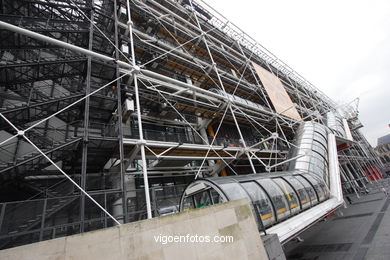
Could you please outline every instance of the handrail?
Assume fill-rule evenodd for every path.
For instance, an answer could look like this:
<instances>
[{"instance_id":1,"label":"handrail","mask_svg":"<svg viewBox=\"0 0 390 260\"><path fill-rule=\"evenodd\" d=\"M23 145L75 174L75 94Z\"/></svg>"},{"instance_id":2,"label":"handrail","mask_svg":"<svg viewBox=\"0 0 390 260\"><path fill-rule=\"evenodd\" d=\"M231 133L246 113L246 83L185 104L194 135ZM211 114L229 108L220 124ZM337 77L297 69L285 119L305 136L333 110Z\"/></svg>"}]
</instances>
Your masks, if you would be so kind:
<instances>
[{"instance_id":1,"label":"handrail","mask_svg":"<svg viewBox=\"0 0 390 260\"><path fill-rule=\"evenodd\" d=\"M47 191L48 190L53 188L66 181L68 180L65 178L60 181L50 186L45 188L45 190L38 193L28 198L27 197L27 201L32 200L37 197L41 194Z\"/></svg>"}]
</instances>

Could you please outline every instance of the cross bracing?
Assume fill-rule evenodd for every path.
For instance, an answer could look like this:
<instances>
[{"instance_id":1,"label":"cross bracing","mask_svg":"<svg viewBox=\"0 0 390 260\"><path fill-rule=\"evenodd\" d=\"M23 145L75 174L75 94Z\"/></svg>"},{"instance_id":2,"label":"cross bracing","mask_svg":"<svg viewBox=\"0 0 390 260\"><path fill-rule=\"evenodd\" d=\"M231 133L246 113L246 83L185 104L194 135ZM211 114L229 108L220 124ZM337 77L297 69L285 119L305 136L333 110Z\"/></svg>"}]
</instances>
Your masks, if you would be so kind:
<instances>
[{"instance_id":1,"label":"cross bracing","mask_svg":"<svg viewBox=\"0 0 390 260\"><path fill-rule=\"evenodd\" d=\"M340 107L292 69L204 2L186 1L117 1L105 0L83 1L19 1L3 0L0 4L0 89L1 97L0 176L2 183L0 222L0 236L2 248L100 228L176 211L180 194L185 184L200 177L236 175L283 170L291 162L286 160L288 151L294 144L294 134L301 121L325 122L325 114ZM371 181L372 167L380 169L382 165L359 130L352 130L354 141L340 153L342 176L347 188L356 190ZM253 67L252 61L279 78L303 120L296 120L276 111L264 85ZM358 125L356 118L348 114L350 129Z\"/></svg>"}]
</instances>

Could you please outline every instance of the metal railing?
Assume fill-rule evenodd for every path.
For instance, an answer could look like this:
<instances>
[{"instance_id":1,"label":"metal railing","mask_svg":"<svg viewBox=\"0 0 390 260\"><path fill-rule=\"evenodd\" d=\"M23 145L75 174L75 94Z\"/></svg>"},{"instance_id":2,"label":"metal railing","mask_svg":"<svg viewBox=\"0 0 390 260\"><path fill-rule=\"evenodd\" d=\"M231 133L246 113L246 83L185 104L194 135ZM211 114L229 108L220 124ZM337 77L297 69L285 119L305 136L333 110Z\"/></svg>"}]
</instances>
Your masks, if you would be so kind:
<instances>
[{"instance_id":1,"label":"metal railing","mask_svg":"<svg viewBox=\"0 0 390 260\"><path fill-rule=\"evenodd\" d=\"M0 203L0 249L31 243L63 236L79 233L83 224L84 231L90 231L102 228L113 226L114 222L107 216L102 213L96 206L90 205L88 207L89 217L81 221L79 211L79 206L80 195L73 195L54 198L47 198L12 202ZM167 186L152 187L149 189L151 198L153 199L152 210L154 217L158 216L176 213L180 209L178 208L180 197L186 185L169 185ZM138 221L146 218L146 207L144 189L136 189L134 190L127 190L128 194L132 194L135 196L128 199L128 212L127 214L129 222ZM112 214L113 210L113 203L122 196L122 192L115 190L103 190L91 192L91 196L96 200ZM118 219L123 219L123 214L114 216ZM88 199L85 203L89 204Z\"/></svg>"}]
</instances>

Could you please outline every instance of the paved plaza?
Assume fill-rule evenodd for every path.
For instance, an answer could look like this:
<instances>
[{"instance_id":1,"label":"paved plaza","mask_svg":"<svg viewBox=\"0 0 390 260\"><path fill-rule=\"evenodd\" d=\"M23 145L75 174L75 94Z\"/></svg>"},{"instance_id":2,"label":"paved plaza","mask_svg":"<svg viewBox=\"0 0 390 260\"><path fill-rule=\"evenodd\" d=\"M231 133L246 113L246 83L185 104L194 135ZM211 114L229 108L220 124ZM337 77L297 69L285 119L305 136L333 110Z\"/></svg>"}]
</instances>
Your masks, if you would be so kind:
<instances>
[{"instance_id":1,"label":"paved plaza","mask_svg":"<svg viewBox=\"0 0 390 260\"><path fill-rule=\"evenodd\" d=\"M359 199L356 194L349 195L352 201L351 205L347 204L347 208L341 208L338 213L324 221L320 222L300 235L304 242L291 241L284 246L287 258L288 259L316 260L329 259L335 260L340 259L351 259L355 260L364 259L381 259L386 260L390 259L390 212L389 208L390 200L381 190L382 185L389 191L389 187L390 179L386 179L368 185L369 194L359 195Z\"/></svg>"}]
</instances>

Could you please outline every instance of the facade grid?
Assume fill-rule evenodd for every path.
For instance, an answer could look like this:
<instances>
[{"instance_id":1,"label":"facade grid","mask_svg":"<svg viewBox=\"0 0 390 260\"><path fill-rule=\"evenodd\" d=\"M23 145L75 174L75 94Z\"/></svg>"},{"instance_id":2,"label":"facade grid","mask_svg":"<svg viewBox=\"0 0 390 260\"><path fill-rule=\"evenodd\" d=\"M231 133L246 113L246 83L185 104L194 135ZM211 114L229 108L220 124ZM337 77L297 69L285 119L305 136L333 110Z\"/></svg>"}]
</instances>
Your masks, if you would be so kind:
<instances>
[{"instance_id":1,"label":"facade grid","mask_svg":"<svg viewBox=\"0 0 390 260\"><path fill-rule=\"evenodd\" d=\"M383 164L359 130L361 126L355 109L351 105L341 107L283 62L203 1L143 0L37 0L0 0L0 211L0 249L177 212L181 195L186 185L197 178L253 174L286 170L292 160L288 155L300 123L310 121L329 126L329 112L344 119L351 136L338 139L341 178L345 192L358 192L371 182L377 182L382 176ZM301 119L292 118L276 109L262 78L257 74L255 63L280 81L291 101ZM336 125L332 131L339 131Z\"/></svg>"}]
</instances>

